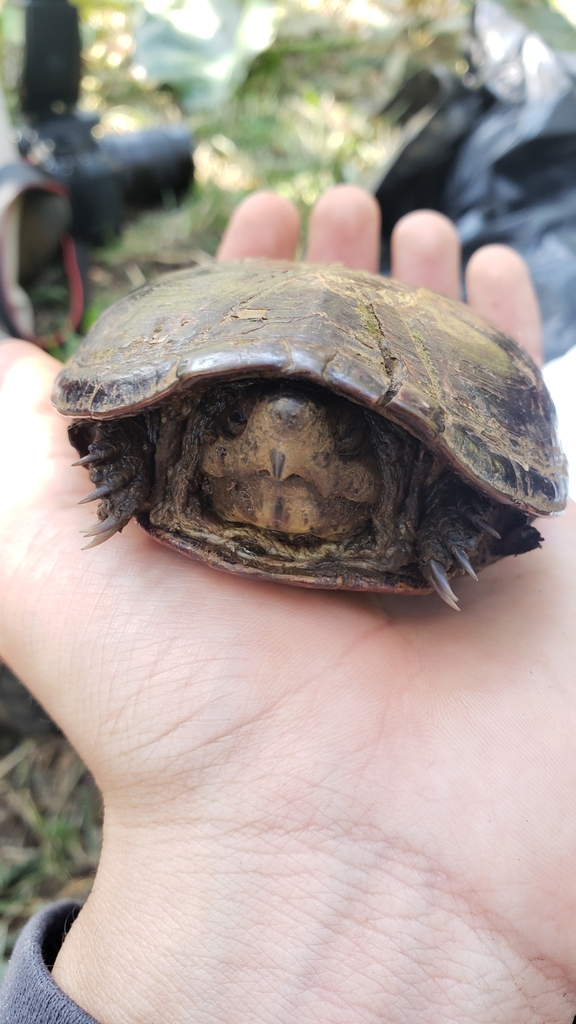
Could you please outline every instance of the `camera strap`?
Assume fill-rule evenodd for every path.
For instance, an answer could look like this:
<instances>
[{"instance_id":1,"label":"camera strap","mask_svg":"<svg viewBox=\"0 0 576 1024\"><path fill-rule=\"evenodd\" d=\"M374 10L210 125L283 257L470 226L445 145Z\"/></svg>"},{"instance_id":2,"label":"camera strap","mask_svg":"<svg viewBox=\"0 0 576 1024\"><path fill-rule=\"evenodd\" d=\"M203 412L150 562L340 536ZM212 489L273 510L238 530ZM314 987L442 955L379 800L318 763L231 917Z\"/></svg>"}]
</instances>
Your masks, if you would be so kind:
<instances>
[{"instance_id":1,"label":"camera strap","mask_svg":"<svg viewBox=\"0 0 576 1024\"><path fill-rule=\"evenodd\" d=\"M68 191L64 185L25 163L9 163L0 169L0 318L6 334L27 339L45 348L61 344L68 334L78 326L83 313L83 288L74 242L68 230L71 220L71 210ZM58 254L60 248L69 296L68 312L57 329L47 334L37 330L32 303L23 286L37 276Z\"/></svg>"}]
</instances>

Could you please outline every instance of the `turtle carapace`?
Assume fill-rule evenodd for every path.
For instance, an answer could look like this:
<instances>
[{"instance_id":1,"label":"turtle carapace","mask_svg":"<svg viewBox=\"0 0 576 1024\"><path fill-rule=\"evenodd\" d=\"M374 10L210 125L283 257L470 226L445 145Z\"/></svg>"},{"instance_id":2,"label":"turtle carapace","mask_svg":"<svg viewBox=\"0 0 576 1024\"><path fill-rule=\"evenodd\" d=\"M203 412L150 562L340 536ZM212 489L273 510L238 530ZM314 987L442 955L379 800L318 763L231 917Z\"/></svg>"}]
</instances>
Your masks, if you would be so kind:
<instances>
[{"instance_id":1,"label":"turtle carapace","mask_svg":"<svg viewBox=\"0 0 576 1024\"><path fill-rule=\"evenodd\" d=\"M54 402L59 411L74 418L69 434L96 487L84 501L99 499L98 522L86 531L93 547L116 534L133 518L159 541L219 568L303 586L417 593L435 589L450 606L458 605L449 581L465 572L473 575L498 558L531 550L542 540L531 520L563 510L567 496L566 464L556 434L554 408L536 366L512 340L458 302L377 276L340 267L255 261L179 271L141 288L106 311L55 382Z\"/></svg>"}]
</instances>

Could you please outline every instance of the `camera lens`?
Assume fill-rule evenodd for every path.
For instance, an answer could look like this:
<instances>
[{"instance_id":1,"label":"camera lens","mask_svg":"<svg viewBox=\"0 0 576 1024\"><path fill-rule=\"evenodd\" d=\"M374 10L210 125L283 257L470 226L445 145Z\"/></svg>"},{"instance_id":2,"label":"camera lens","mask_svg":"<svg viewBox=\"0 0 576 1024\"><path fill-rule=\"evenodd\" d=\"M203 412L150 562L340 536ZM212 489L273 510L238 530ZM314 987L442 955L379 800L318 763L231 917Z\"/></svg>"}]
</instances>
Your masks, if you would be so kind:
<instances>
[{"instance_id":1,"label":"camera lens","mask_svg":"<svg viewBox=\"0 0 576 1024\"><path fill-rule=\"evenodd\" d=\"M100 147L120 176L126 205L133 208L144 209L162 205L168 197L176 201L180 200L189 187L193 172L192 144L188 131L179 127L159 128L119 135L105 135L99 141Z\"/></svg>"}]
</instances>

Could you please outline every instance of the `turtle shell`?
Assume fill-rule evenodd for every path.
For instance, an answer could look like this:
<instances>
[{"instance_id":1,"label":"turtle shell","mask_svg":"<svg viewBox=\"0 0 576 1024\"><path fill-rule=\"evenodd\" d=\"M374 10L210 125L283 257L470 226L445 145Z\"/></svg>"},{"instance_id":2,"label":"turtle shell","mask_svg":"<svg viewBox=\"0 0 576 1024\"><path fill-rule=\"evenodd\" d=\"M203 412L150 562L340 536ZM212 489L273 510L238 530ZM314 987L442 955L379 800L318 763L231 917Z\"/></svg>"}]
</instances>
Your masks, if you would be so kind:
<instances>
[{"instance_id":1,"label":"turtle shell","mask_svg":"<svg viewBox=\"0 0 576 1024\"><path fill-rule=\"evenodd\" d=\"M135 291L105 312L57 379L53 400L58 411L68 416L99 419L126 417L192 388L227 379L270 377L305 379L345 397L401 425L487 495L538 516L561 512L567 501L566 462L557 438L555 410L537 367L515 342L462 304L429 291L408 287L386 278L342 267L279 262L251 261L181 270Z\"/></svg>"}]
</instances>

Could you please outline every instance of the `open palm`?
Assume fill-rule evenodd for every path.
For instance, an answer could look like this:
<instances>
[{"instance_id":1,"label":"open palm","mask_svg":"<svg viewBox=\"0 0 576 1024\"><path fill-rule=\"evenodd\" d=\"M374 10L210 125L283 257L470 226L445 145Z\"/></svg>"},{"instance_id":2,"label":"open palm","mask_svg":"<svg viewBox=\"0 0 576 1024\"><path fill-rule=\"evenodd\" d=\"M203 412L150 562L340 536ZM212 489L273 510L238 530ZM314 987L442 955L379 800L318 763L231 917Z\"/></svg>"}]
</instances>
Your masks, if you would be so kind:
<instances>
[{"instance_id":1,"label":"open palm","mask_svg":"<svg viewBox=\"0 0 576 1024\"><path fill-rule=\"evenodd\" d=\"M542 525L544 549L488 567L478 582L456 581L463 613L457 615L434 596L402 599L305 591L226 576L160 547L134 525L94 551L81 552L80 534L92 514L75 503L86 493L87 474L75 468L64 422L50 408L49 396L56 363L23 343L0 345L0 480L0 652L69 735L103 789L106 811L104 854L95 890L65 943L54 971L58 983L102 1024L138 1021L248 1022L485 1022L570 1024L576 1008L576 520L575 510ZM473 305L537 353L538 319L526 271L513 253L494 247L478 254L469 269L468 293ZM375 270L378 226L372 201L359 191L342 187L323 197L312 217L308 258ZM445 220L428 212L401 221L394 240L395 276L457 296L459 256L455 235ZM240 208L223 242L221 257L293 257L299 233L295 210L276 197L260 194Z\"/></svg>"}]
</instances>

